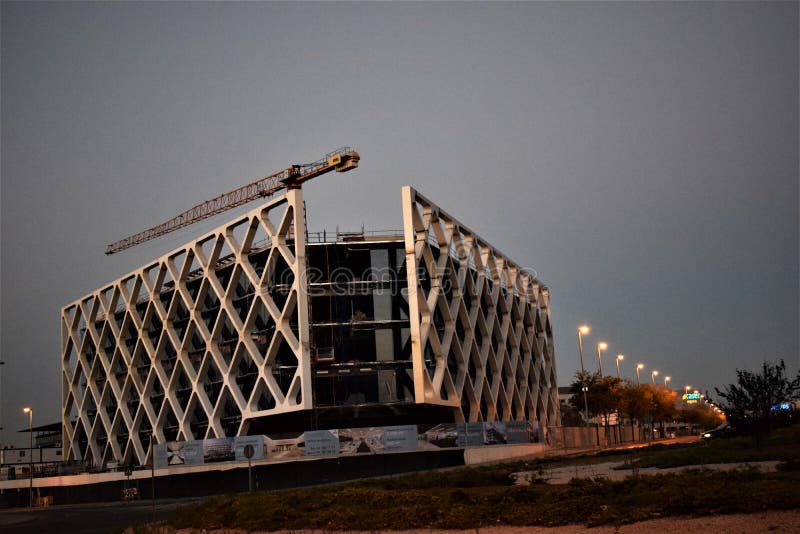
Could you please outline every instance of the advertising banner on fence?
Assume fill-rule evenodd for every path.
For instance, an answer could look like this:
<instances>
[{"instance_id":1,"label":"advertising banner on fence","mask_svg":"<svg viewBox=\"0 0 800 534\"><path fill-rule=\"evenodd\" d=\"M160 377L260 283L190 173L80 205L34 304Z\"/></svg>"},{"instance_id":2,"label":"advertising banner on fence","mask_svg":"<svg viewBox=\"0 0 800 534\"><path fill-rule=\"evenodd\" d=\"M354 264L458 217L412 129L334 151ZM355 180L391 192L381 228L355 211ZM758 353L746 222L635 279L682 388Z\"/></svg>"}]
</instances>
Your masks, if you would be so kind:
<instances>
[{"instance_id":1,"label":"advertising banner on fence","mask_svg":"<svg viewBox=\"0 0 800 534\"><path fill-rule=\"evenodd\" d=\"M155 448L155 467L178 466L182 465L193 466L216 462L231 461L235 459L234 452L234 437L216 439L167 442L166 444L158 444ZM260 449L263 451L263 444ZM258 437L260 442L262 437Z\"/></svg>"},{"instance_id":2,"label":"advertising banner on fence","mask_svg":"<svg viewBox=\"0 0 800 534\"><path fill-rule=\"evenodd\" d=\"M486 434L485 423L479 422L471 422L469 423L460 423L456 424L457 430L457 437L456 446L461 447L473 447L485 445L486 440ZM500 439L505 440L504 432L506 431L504 426L491 431L492 439L492 444L496 443L496 440ZM503 435L498 437L494 435L502 428Z\"/></svg>"},{"instance_id":3,"label":"advertising banner on fence","mask_svg":"<svg viewBox=\"0 0 800 534\"><path fill-rule=\"evenodd\" d=\"M167 443L163 443L161 444L156 444L154 451L154 462L156 468L161 468L169 466L168 459Z\"/></svg>"},{"instance_id":4,"label":"advertising banner on fence","mask_svg":"<svg viewBox=\"0 0 800 534\"><path fill-rule=\"evenodd\" d=\"M431 425L433 424L418 425L419 439L419 448L426 450L456 447L459 434L456 423L443 423L445 424Z\"/></svg>"},{"instance_id":5,"label":"advertising banner on fence","mask_svg":"<svg viewBox=\"0 0 800 534\"><path fill-rule=\"evenodd\" d=\"M339 454L340 445L339 440L339 431L335 429L333 430L327 430L307 431L304 433L305 445L305 454L308 456L335 456Z\"/></svg>"},{"instance_id":6,"label":"advertising banner on fence","mask_svg":"<svg viewBox=\"0 0 800 534\"><path fill-rule=\"evenodd\" d=\"M265 441L266 455L268 459L282 459L295 458L305 456L305 448L304 433L295 433L288 436L283 435L279 437L275 436L266 436Z\"/></svg>"},{"instance_id":7,"label":"advertising banner on fence","mask_svg":"<svg viewBox=\"0 0 800 534\"><path fill-rule=\"evenodd\" d=\"M192 440L184 443L183 453L184 457L184 465L204 465L204 440Z\"/></svg>"},{"instance_id":8,"label":"advertising banner on fence","mask_svg":"<svg viewBox=\"0 0 800 534\"><path fill-rule=\"evenodd\" d=\"M266 436L258 435L158 444L155 448L156 467L183 465L198 465L228 461L247 462L244 452L245 445L252 445L254 450L253 460L281 460L309 456L328 456L369 454L462 447L467 448L494 445L536 443L545 442L550 445L550 436L547 430L536 422L511 421L507 422L482 422L431 424L320 430Z\"/></svg>"},{"instance_id":9,"label":"advertising banner on fence","mask_svg":"<svg viewBox=\"0 0 800 534\"><path fill-rule=\"evenodd\" d=\"M203 454L204 462L207 463L231 461L235 460L234 449L235 438L231 437L229 438L208 439L203 441Z\"/></svg>"},{"instance_id":10,"label":"advertising banner on fence","mask_svg":"<svg viewBox=\"0 0 800 534\"><path fill-rule=\"evenodd\" d=\"M384 427L384 449L387 451L412 451L418 449L418 433L416 425L402 425L394 426Z\"/></svg>"},{"instance_id":11,"label":"advertising banner on fence","mask_svg":"<svg viewBox=\"0 0 800 534\"><path fill-rule=\"evenodd\" d=\"M514 421L505 423L506 427L506 444L523 444L531 442L529 428L529 422L521 421Z\"/></svg>"},{"instance_id":12,"label":"advertising banner on fence","mask_svg":"<svg viewBox=\"0 0 800 534\"><path fill-rule=\"evenodd\" d=\"M166 442L168 443L156 444L154 454L155 466L159 468L165 467L186 465L185 455L186 445L190 442ZM191 459L191 451L190 456ZM202 451L201 456L202 459Z\"/></svg>"},{"instance_id":13,"label":"advertising banner on fence","mask_svg":"<svg viewBox=\"0 0 800 534\"><path fill-rule=\"evenodd\" d=\"M339 445L339 454L348 455L383 452L385 447L384 442L385 431L383 427L366 427L368 428L346 429L339 429L338 433Z\"/></svg>"},{"instance_id":14,"label":"advertising banner on fence","mask_svg":"<svg viewBox=\"0 0 800 534\"><path fill-rule=\"evenodd\" d=\"M251 460L263 460L265 457L265 436L255 435L257 436L241 436L234 438L234 457L236 462L246 462L247 460L244 450L247 445L252 445L254 453Z\"/></svg>"}]
</instances>

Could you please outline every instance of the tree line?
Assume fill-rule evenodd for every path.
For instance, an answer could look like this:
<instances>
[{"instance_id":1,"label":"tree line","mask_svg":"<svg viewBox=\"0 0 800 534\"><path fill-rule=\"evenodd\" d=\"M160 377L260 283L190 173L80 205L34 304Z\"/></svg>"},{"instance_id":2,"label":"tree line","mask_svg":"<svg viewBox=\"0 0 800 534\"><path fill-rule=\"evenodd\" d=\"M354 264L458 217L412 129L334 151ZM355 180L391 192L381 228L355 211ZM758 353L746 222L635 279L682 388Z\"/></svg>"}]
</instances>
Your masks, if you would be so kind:
<instances>
[{"instance_id":1,"label":"tree line","mask_svg":"<svg viewBox=\"0 0 800 534\"><path fill-rule=\"evenodd\" d=\"M777 363L764 362L759 371L736 369L737 383L714 389L722 400L720 406L722 414L709 405L710 399L694 404L682 404L677 402L678 393L664 386L655 384L636 384L610 376L603 376L598 372L577 372L570 388L571 396L567 407L562 410L562 423L566 426L579 426L586 422L584 413L588 404L588 418L603 416L607 427L611 414L617 414L620 418L628 420L631 425L646 423L663 427L666 422L679 421L704 428L714 427L726 420L744 434L751 434L757 439L768 434L775 427L800 422L798 399L800 395L800 372L793 378L788 375L784 360Z\"/></svg>"},{"instance_id":2,"label":"tree line","mask_svg":"<svg viewBox=\"0 0 800 534\"><path fill-rule=\"evenodd\" d=\"M602 376L597 372L580 372L575 373L575 379L570 386L569 408L562 413L562 423L567 426L578 426L585 423L583 416L585 409L583 389L586 388L586 401L590 418L602 416L607 426L612 414L628 421L631 426L644 423L657 424L663 427L666 422L679 421L704 428L711 428L720 424L725 418L705 402L682 405L678 401L678 393L664 386L655 384L636 384L610 376Z\"/></svg>"}]
</instances>

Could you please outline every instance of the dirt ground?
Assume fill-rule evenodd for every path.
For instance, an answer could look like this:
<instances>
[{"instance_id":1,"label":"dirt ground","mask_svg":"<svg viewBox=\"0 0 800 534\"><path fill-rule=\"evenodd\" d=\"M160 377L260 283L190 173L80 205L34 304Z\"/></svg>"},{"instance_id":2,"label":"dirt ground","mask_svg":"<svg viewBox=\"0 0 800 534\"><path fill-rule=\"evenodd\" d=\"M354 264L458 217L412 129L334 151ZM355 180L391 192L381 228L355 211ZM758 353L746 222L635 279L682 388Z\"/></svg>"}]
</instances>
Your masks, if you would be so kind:
<instances>
[{"instance_id":1,"label":"dirt ground","mask_svg":"<svg viewBox=\"0 0 800 534\"><path fill-rule=\"evenodd\" d=\"M608 526L589 528L579 525L556 527L488 527L466 530L431 530L381 531L364 532L358 531L345 531L349 534L421 534L460 534L464 533L479 534L613 534L617 533L628 534L673 532L683 534L748 534L773 532L783 534L800 533L800 509L789 511L771 511L754 514L723 515L694 518L668 518L651 520L622 526L618 528ZM272 534L335 534L331 531L317 530L305 531L279 531ZM206 534L244 534L244 531L229 530L202 531ZM194 534L192 530L180 530L177 534Z\"/></svg>"},{"instance_id":2,"label":"dirt ground","mask_svg":"<svg viewBox=\"0 0 800 534\"><path fill-rule=\"evenodd\" d=\"M542 474L531 472L514 473L518 485L526 485L539 476L543 477L548 484L567 484L572 478L594 478L601 477L608 480L620 481L632 475L631 469L617 469L625 464L621 462L605 462L597 464L591 464L545 469ZM759 461L757 462L747 462L716 464L707 464L684 466L672 468L660 468L652 467L638 469L638 476L673 473L680 473L689 470L701 469L715 471L728 471L740 469L755 468L762 472L776 472L778 461Z\"/></svg>"}]
</instances>

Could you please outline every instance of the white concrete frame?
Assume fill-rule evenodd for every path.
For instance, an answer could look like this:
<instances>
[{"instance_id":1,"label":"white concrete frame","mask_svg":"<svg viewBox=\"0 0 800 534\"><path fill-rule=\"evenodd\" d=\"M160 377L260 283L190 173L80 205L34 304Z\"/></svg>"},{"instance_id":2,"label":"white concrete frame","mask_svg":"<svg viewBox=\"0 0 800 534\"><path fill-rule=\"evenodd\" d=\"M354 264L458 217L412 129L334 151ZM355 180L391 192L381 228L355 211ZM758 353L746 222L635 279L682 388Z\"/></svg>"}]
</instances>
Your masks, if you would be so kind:
<instances>
[{"instance_id":1,"label":"white concrete frame","mask_svg":"<svg viewBox=\"0 0 800 534\"><path fill-rule=\"evenodd\" d=\"M234 435L246 435L251 419L313 408L310 355L304 208L301 191L291 190L61 309L63 457L68 460L88 460L99 466L113 460L129 464L145 464L150 457L149 440L139 434L149 425L158 443L167 441L164 430L171 417L178 428L176 440L225 437L222 419L227 409L242 417ZM459 421L536 420L543 425L560 424L548 289L483 239L410 187L403 187L402 196L415 396L416 402L452 407ZM297 369L288 387L282 390L273 373L275 359L283 343L297 359ZM273 277L277 262L284 261L293 275L282 310L271 295L276 286ZM239 364L252 362L258 377L249 393L238 386ZM248 281L256 292L241 316L234 306L240 282ZM250 252L268 250L268 258L260 276L249 259ZM211 375L221 376L222 390L212 398L207 391ZM231 278L224 286L216 269L233 264ZM199 416L208 420L205 431L194 433L192 426ZM274 324L273 334L256 333L258 324ZM236 343L231 349L221 343L225 328ZM83 433L89 441L84 454L78 444ZM199 280L199 289L191 291L186 282ZM162 390L164 399L157 407L152 401ZM169 362L170 346L176 354L174 365ZM182 403L179 393L189 390L188 398ZM255 341L268 347L261 352ZM426 368L426 353L433 369Z\"/></svg>"},{"instance_id":2,"label":"white concrete frame","mask_svg":"<svg viewBox=\"0 0 800 534\"><path fill-rule=\"evenodd\" d=\"M558 425L560 420L550 310L549 290L528 273L457 220L410 187L403 187L402 196L409 302L411 329L413 366L416 402L453 407L460 421L538 420L541 425ZM432 363L432 371L425 363L425 354ZM426 292L422 284L427 278L430 286Z\"/></svg>"},{"instance_id":3,"label":"white concrete frame","mask_svg":"<svg viewBox=\"0 0 800 534\"><path fill-rule=\"evenodd\" d=\"M149 441L139 437L146 419L160 444L165 441L164 428L170 413L178 423L177 440L225 437L221 419L226 408L242 415L236 435L246 434L250 418L309 409L312 402L303 203L301 190L291 190L159 259L62 308L61 319L63 457L68 460L91 459L96 466L112 460L144 464L150 456ZM299 365L289 387L282 391L271 369L281 343L289 346ZM282 310L273 299L270 278L281 258L291 270L294 276ZM245 277L256 291L246 317L242 319L233 304L239 284ZM239 363L253 361L259 375L249 395L245 396L236 381ZM262 355L252 334L257 320L274 321L275 328ZM269 255L260 277L247 257L250 251L269 248ZM205 389L210 373L222 377L223 387L213 403ZM230 281L225 288L214 271L222 259L225 265L234 264ZM236 345L229 349L218 343L224 329L235 330ZM208 426L203 435L193 435L191 422L198 416L207 418ZM162 389L165 395L158 411L150 401L152 395ZM169 344L178 355L173 367L165 357ZM185 404L179 401L178 390L185 391L187 382L192 390ZM88 439L88 448L82 455L78 443L82 431ZM202 278L198 291L193 295L186 282ZM164 288L175 287L169 302L162 302ZM185 329L174 326L179 318L189 317ZM219 302L219 311L214 315L207 312ZM128 440L119 444L117 437L128 433ZM268 398L270 409L262 409ZM122 312L121 322L114 318Z\"/></svg>"}]
</instances>

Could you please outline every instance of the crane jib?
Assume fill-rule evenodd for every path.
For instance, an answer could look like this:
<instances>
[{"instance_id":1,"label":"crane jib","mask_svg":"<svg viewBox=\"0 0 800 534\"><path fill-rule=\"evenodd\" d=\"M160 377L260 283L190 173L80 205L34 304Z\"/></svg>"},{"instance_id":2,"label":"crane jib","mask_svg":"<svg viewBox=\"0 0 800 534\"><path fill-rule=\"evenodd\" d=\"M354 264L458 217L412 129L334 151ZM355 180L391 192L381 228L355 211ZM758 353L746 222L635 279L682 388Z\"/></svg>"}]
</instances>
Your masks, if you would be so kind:
<instances>
[{"instance_id":1,"label":"crane jib","mask_svg":"<svg viewBox=\"0 0 800 534\"><path fill-rule=\"evenodd\" d=\"M311 163L292 166L281 171L201 203L160 224L108 245L105 253L109 255L159 237L194 223L208 218L256 199L270 196L283 189L299 188L304 182L331 171L345 172L358 167L361 156L350 147L342 147Z\"/></svg>"}]
</instances>

